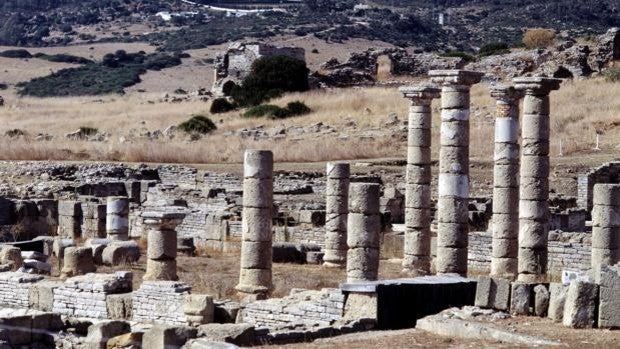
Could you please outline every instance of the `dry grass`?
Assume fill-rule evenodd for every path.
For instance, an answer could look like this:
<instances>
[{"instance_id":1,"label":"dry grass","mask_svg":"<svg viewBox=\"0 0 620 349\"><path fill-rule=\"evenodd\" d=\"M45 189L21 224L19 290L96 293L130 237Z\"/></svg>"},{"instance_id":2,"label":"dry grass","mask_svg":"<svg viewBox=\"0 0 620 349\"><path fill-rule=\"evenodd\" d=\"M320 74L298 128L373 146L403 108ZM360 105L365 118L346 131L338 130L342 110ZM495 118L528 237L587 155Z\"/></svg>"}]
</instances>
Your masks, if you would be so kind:
<instances>
[{"instance_id":1,"label":"dry grass","mask_svg":"<svg viewBox=\"0 0 620 349\"><path fill-rule=\"evenodd\" d=\"M294 100L304 101L313 111L310 115L283 120L245 119L239 111L212 117L220 130L196 142L185 141L185 137L162 141L152 141L132 136L147 131L161 130L184 121L192 114L207 114L209 104L197 101L172 104L158 102L157 94L132 94L125 96L38 99L7 97L7 107L0 109L0 134L15 128L22 129L32 135L22 139L0 138L0 159L13 160L97 160L168 163L219 163L240 162L243 149L260 148L273 150L277 161L297 162L392 157L405 157L405 142L385 130L384 123L391 113L405 121L408 103L395 88L367 88L312 91L307 93L294 93L275 100L274 104L283 105ZM596 80L566 82L560 90L552 93L552 156L558 156L561 140L565 155L576 154L613 153L618 151L620 130L620 85ZM472 90L471 155L474 159L491 159L492 150L494 101L488 96L488 86L478 85ZM290 135L282 140L257 140L226 136L225 132L262 125L267 130L274 127L308 126L320 122L342 131L326 135L307 134L299 136ZM95 127L112 135L107 142L66 141L63 135L82 126ZM437 157L439 130L439 101L434 102L433 153ZM56 137L48 142L33 141L31 136L39 133L50 133ZM603 133L599 151L593 151L597 130ZM375 132L375 139L363 139L358 136L362 131ZM358 126L354 129L344 127L351 120ZM121 142L121 137L127 138L131 142Z\"/></svg>"}]
</instances>

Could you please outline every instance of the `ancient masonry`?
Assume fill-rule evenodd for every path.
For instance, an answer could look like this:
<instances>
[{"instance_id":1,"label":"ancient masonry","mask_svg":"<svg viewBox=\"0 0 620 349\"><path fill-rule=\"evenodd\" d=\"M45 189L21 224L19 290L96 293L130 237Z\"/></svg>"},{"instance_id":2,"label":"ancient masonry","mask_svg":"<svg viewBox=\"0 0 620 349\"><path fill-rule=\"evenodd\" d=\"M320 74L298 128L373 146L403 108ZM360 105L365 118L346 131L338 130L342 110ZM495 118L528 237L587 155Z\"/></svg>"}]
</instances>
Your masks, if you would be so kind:
<instances>
[{"instance_id":1,"label":"ancient masonry","mask_svg":"<svg viewBox=\"0 0 620 349\"><path fill-rule=\"evenodd\" d=\"M349 210L347 226L347 244L348 248L346 265L347 277L347 282L370 281L377 280L378 276L379 260L379 251L381 224L381 219L379 207L380 197L380 186L377 184L363 183L352 183L349 188Z\"/></svg>"},{"instance_id":2,"label":"ancient masonry","mask_svg":"<svg viewBox=\"0 0 620 349\"><path fill-rule=\"evenodd\" d=\"M347 248L347 227L350 165L345 163L328 163L326 174L327 179L326 188L326 208L324 246L324 250L325 254L323 260L325 266L337 266L341 267L346 264Z\"/></svg>"},{"instance_id":3,"label":"ancient masonry","mask_svg":"<svg viewBox=\"0 0 620 349\"><path fill-rule=\"evenodd\" d=\"M399 89L411 103L409 110L407 148L407 159L405 193L405 232L403 262L403 268L415 275L425 275L430 274L431 268L431 161L431 132L432 122L431 105L432 99L440 97L440 89L430 86L414 86Z\"/></svg>"},{"instance_id":4,"label":"ancient masonry","mask_svg":"<svg viewBox=\"0 0 620 349\"><path fill-rule=\"evenodd\" d=\"M456 273L462 275L467 275L467 253L469 226L468 208L469 204L469 137L470 87L480 81L484 74L478 72L447 70L438 70L428 72L432 82L442 85L441 98L441 125L438 194L438 225L436 269L438 274Z\"/></svg>"},{"instance_id":5,"label":"ancient masonry","mask_svg":"<svg viewBox=\"0 0 620 349\"><path fill-rule=\"evenodd\" d=\"M242 218L242 234L241 259L239 283L236 288L239 292L252 295L269 293L272 288L272 219L273 197L273 155L271 151L247 150L244 155L243 207Z\"/></svg>"},{"instance_id":6,"label":"ancient masonry","mask_svg":"<svg viewBox=\"0 0 620 349\"><path fill-rule=\"evenodd\" d=\"M526 282L541 282L546 280L548 252L547 242L550 225L549 198L549 151L550 121L549 92L559 89L561 80L536 77L527 77L514 79L516 90L525 90L522 133L522 153L520 175L519 227L518 280Z\"/></svg>"},{"instance_id":7,"label":"ancient masonry","mask_svg":"<svg viewBox=\"0 0 620 349\"><path fill-rule=\"evenodd\" d=\"M106 226L107 238L111 240L122 241L128 240L129 224L128 218L129 212L129 200L125 197L107 197L106 214Z\"/></svg>"},{"instance_id":8,"label":"ancient masonry","mask_svg":"<svg viewBox=\"0 0 620 349\"><path fill-rule=\"evenodd\" d=\"M518 235L519 228L518 213L519 191L519 145L518 141L519 135L519 101L522 94L512 87L504 86L494 86L491 91L492 97L496 99L495 140L493 193L492 242L491 275L513 279L517 277Z\"/></svg>"},{"instance_id":9,"label":"ancient masonry","mask_svg":"<svg viewBox=\"0 0 620 349\"><path fill-rule=\"evenodd\" d=\"M144 280L175 281L178 280L176 259L177 253L177 233L175 229L184 217L185 214L169 212L154 212L143 212L142 217L144 219L143 223L147 226L148 232L147 262L146 271L143 277Z\"/></svg>"},{"instance_id":10,"label":"ancient masonry","mask_svg":"<svg viewBox=\"0 0 620 349\"><path fill-rule=\"evenodd\" d=\"M620 261L620 185L606 184L597 184L594 186L593 199L592 222L592 268L599 268L602 266L613 266Z\"/></svg>"}]
</instances>

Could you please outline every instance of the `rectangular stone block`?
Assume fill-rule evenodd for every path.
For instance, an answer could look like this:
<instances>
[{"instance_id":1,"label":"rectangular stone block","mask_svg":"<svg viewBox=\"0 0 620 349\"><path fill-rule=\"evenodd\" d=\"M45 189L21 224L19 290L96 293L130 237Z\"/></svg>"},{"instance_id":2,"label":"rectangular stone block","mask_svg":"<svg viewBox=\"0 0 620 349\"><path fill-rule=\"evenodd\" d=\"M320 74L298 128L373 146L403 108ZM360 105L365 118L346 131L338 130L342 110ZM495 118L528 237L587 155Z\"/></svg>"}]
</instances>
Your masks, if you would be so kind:
<instances>
[{"instance_id":1,"label":"rectangular stone block","mask_svg":"<svg viewBox=\"0 0 620 349\"><path fill-rule=\"evenodd\" d=\"M551 283L549 287L550 297L549 301L548 318L552 319L555 322L562 322L566 297L568 290L568 286L564 285L561 283Z\"/></svg>"},{"instance_id":2,"label":"rectangular stone block","mask_svg":"<svg viewBox=\"0 0 620 349\"><path fill-rule=\"evenodd\" d=\"M77 217L81 215L81 206L80 202L76 201L70 201L62 200L58 202L58 215L61 216L66 216Z\"/></svg>"},{"instance_id":3,"label":"rectangular stone block","mask_svg":"<svg viewBox=\"0 0 620 349\"><path fill-rule=\"evenodd\" d=\"M532 289L533 284L528 283L516 282L511 283L510 313L514 315L530 315L532 311Z\"/></svg>"},{"instance_id":4,"label":"rectangular stone block","mask_svg":"<svg viewBox=\"0 0 620 349\"><path fill-rule=\"evenodd\" d=\"M620 328L620 266L615 266L613 267L602 267L599 272L598 280L600 285L600 294L599 304L598 327L601 328Z\"/></svg>"},{"instance_id":5,"label":"rectangular stone block","mask_svg":"<svg viewBox=\"0 0 620 349\"><path fill-rule=\"evenodd\" d=\"M510 304L510 281L505 279L488 277L489 276L479 276L476 292L475 305L484 308L489 308L502 311L508 311Z\"/></svg>"},{"instance_id":6,"label":"rectangular stone block","mask_svg":"<svg viewBox=\"0 0 620 349\"><path fill-rule=\"evenodd\" d=\"M563 325L567 327L578 328L590 328L594 327L596 321L595 316L597 303L597 299L599 288L595 283L584 281L573 280L570 284L566 298L563 316Z\"/></svg>"}]
</instances>

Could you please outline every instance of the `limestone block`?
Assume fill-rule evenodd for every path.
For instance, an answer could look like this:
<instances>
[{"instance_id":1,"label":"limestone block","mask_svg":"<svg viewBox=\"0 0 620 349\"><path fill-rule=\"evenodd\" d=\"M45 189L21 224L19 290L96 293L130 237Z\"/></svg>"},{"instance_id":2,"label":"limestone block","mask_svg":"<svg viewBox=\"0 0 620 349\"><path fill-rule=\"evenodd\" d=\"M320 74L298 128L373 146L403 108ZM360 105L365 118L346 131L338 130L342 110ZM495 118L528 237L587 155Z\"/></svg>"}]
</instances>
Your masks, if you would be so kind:
<instances>
[{"instance_id":1,"label":"limestone block","mask_svg":"<svg viewBox=\"0 0 620 349\"><path fill-rule=\"evenodd\" d=\"M244 241L264 242L268 241L272 241L272 220L271 209L261 209L244 207L242 213L242 237Z\"/></svg>"},{"instance_id":2,"label":"limestone block","mask_svg":"<svg viewBox=\"0 0 620 349\"><path fill-rule=\"evenodd\" d=\"M328 162L326 165L326 177L329 179L343 179L348 180L350 176L350 165L347 163Z\"/></svg>"},{"instance_id":3,"label":"limestone block","mask_svg":"<svg viewBox=\"0 0 620 349\"><path fill-rule=\"evenodd\" d=\"M510 291L511 289L509 280L484 276L480 276L478 279L475 301L475 305L484 308L489 308L502 311L509 311Z\"/></svg>"},{"instance_id":4,"label":"limestone block","mask_svg":"<svg viewBox=\"0 0 620 349\"><path fill-rule=\"evenodd\" d=\"M327 196L335 196L339 197L344 198L348 196L348 192L349 182L348 180L334 179L328 179L326 183L325 194Z\"/></svg>"},{"instance_id":5,"label":"limestone block","mask_svg":"<svg viewBox=\"0 0 620 349\"><path fill-rule=\"evenodd\" d=\"M119 349L136 348L140 348L142 343L143 332L132 332L117 336L109 339L107 343L107 349Z\"/></svg>"},{"instance_id":6,"label":"limestone block","mask_svg":"<svg viewBox=\"0 0 620 349\"><path fill-rule=\"evenodd\" d=\"M85 347L89 349L106 349L107 341L111 338L131 332L131 328L129 323L124 321L110 320L105 320L89 326L87 336L84 341L85 343Z\"/></svg>"},{"instance_id":7,"label":"limestone block","mask_svg":"<svg viewBox=\"0 0 620 349\"><path fill-rule=\"evenodd\" d=\"M468 200L459 198L445 197L440 197L437 204L438 206L437 218L438 222L443 223L460 223L467 222L469 214L468 204Z\"/></svg>"},{"instance_id":8,"label":"limestone block","mask_svg":"<svg viewBox=\"0 0 620 349\"><path fill-rule=\"evenodd\" d=\"M241 346L250 346L254 343L255 337L255 330L254 325L246 323L230 324L218 324L215 323L198 326L198 337L213 341L230 343Z\"/></svg>"},{"instance_id":9,"label":"limestone block","mask_svg":"<svg viewBox=\"0 0 620 349\"><path fill-rule=\"evenodd\" d=\"M518 237L519 247L523 248L536 249L543 249L547 247L548 239L548 224L534 221L526 219L519 219L520 229Z\"/></svg>"},{"instance_id":10,"label":"limestone block","mask_svg":"<svg viewBox=\"0 0 620 349\"><path fill-rule=\"evenodd\" d=\"M620 328L620 266L611 267L607 266L600 269L598 279L600 286L600 297L598 311L598 327L603 328Z\"/></svg>"},{"instance_id":11,"label":"limestone block","mask_svg":"<svg viewBox=\"0 0 620 349\"><path fill-rule=\"evenodd\" d=\"M600 183L594 185L593 192L592 201L593 205L600 206L611 206L620 207L620 185L616 184L608 184Z\"/></svg>"},{"instance_id":12,"label":"limestone block","mask_svg":"<svg viewBox=\"0 0 620 349\"><path fill-rule=\"evenodd\" d=\"M157 349L162 349L179 348L185 344L189 339L196 338L197 334L197 329L185 326L172 326L156 325L144 333L142 341L142 348Z\"/></svg>"},{"instance_id":13,"label":"limestone block","mask_svg":"<svg viewBox=\"0 0 620 349\"><path fill-rule=\"evenodd\" d=\"M438 193L439 197L448 197L464 199L469 199L469 179L468 175L459 175L443 173L440 173L438 179Z\"/></svg>"},{"instance_id":14,"label":"limestone block","mask_svg":"<svg viewBox=\"0 0 620 349\"><path fill-rule=\"evenodd\" d=\"M461 120L450 121L442 120L440 128L440 143L442 147L446 146L455 147L468 147L470 142L469 129L469 121L465 121Z\"/></svg>"},{"instance_id":15,"label":"limestone block","mask_svg":"<svg viewBox=\"0 0 620 349\"><path fill-rule=\"evenodd\" d=\"M544 223L549 221L550 214L548 201L521 200L519 202L519 219L526 219L531 221L542 222Z\"/></svg>"},{"instance_id":16,"label":"limestone block","mask_svg":"<svg viewBox=\"0 0 620 349\"><path fill-rule=\"evenodd\" d=\"M549 156L527 156L525 155L521 157L521 174L529 177L548 178L550 173Z\"/></svg>"},{"instance_id":17,"label":"limestone block","mask_svg":"<svg viewBox=\"0 0 620 349\"><path fill-rule=\"evenodd\" d=\"M429 208L431 201L431 191L430 184L406 184L405 201L405 208Z\"/></svg>"},{"instance_id":18,"label":"limestone block","mask_svg":"<svg viewBox=\"0 0 620 349\"><path fill-rule=\"evenodd\" d=\"M543 140L548 140L550 137L550 118L548 114L530 114L524 113L523 117L522 126L522 139Z\"/></svg>"},{"instance_id":19,"label":"limestone block","mask_svg":"<svg viewBox=\"0 0 620 349\"><path fill-rule=\"evenodd\" d=\"M57 258L61 260L64 256L64 250L68 247L76 246L75 245L75 243L73 239L69 239L57 238L54 240L53 249L53 253Z\"/></svg>"},{"instance_id":20,"label":"limestone block","mask_svg":"<svg viewBox=\"0 0 620 349\"><path fill-rule=\"evenodd\" d=\"M273 180L268 180L253 178L245 178L243 182L243 192L242 201L244 207L263 208L270 208L273 203Z\"/></svg>"},{"instance_id":21,"label":"limestone block","mask_svg":"<svg viewBox=\"0 0 620 349\"><path fill-rule=\"evenodd\" d=\"M128 241L124 242L114 242L105 247L102 254L102 263L106 265L120 265L126 263L131 263L135 262L139 259L140 255L140 251L139 247L137 243L133 241Z\"/></svg>"},{"instance_id":22,"label":"limestone block","mask_svg":"<svg viewBox=\"0 0 620 349\"><path fill-rule=\"evenodd\" d=\"M431 147L431 134L430 129L424 128L413 128L409 127L408 130L407 145L410 147Z\"/></svg>"},{"instance_id":23,"label":"limestone block","mask_svg":"<svg viewBox=\"0 0 620 349\"><path fill-rule=\"evenodd\" d=\"M495 143L494 152L494 162L497 164L518 164L519 160L520 149L518 144L512 143Z\"/></svg>"},{"instance_id":24,"label":"limestone block","mask_svg":"<svg viewBox=\"0 0 620 349\"><path fill-rule=\"evenodd\" d=\"M528 94L524 97L523 110L524 114L534 114L549 115L550 111L549 95L539 95Z\"/></svg>"},{"instance_id":25,"label":"limestone block","mask_svg":"<svg viewBox=\"0 0 620 349\"><path fill-rule=\"evenodd\" d=\"M81 206L80 202L76 201L73 201L62 200L58 201L58 215L60 216L79 217L81 214Z\"/></svg>"},{"instance_id":26,"label":"limestone block","mask_svg":"<svg viewBox=\"0 0 620 349\"><path fill-rule=\"evenodd\" d=\"M20 248L12 246L2 246L0 250L0 264L9 264L13 270L19 269L23 264L23 260Z\"/></svg>"},{"instance_id":27,"label":"limestone block","mask_svg":"<svg viewBox=\"0 0 620 349\"><path fill-rule=\"evenodd\" d=\"M73 239L79 237L81 234L81 230L80 221L76 217L68 216L58 216L58 229L57 234L62 237L69 238Z\"/></svg>"},{"instance_id":28,"label":"limestone block","mask_svg":"<svg viewBox=\"0 0 620 349\"><path fill-rule=\"evenodd\" d=\"M161 260L147 259L146 267L146 271L143 277L143 280L167 280L174 281L178 280L177 271L177 265L175 259L165 260Z\"/></svg>"},{"instance_id":29,"label":"limestone block","mask_svg":"<svg viewBox=\"0 0 620 349\"><path fill-rule=\"evenodd\" d=\"M133 298L133 293L125 293L121 294L110 294L106 295L106 306L108 317L115 320L129 320L132 318Z\"/></svg>"},{"instance_id":30,"label":"limestone block","mask_svg":"<svg viewBox=\"0 0 620 349\"><path fill-rule=\"evenodd\" d=\"M446 247L437 245L437 254L435 263L436 265L437 274L454 273L465 274L467 270L467 249L465 248Z\"/></svg>"},{"instance_id":31,"label":"limestone block","mask_svg":"<svg viewBox=\"0 0 620 349\"><path fill-rule=\"evenodd\" d=\"M551 283L549 287L549 299L548 318L552 319L555 322L562 322L563 318L564 308L566 297L568 290L568 286L566 286L561 283Z\"/></svg>"},{"instance_id":32,"label":"limestone block","mask_svg":"<svg viewBox=\"0 0 620 349\"><path fill-rule=\"evenodd\" d=\"M374 248L379 248L379 243L381 227L381 216L377 214L372 215L368 215L357 213L349 213L347 223L347 244L349 248L363 247Z\"/></svg>"},{"instance_id":33,"label":"limestone block","mask_svg":"<svg viewBox=\"0 0 620 349\"><path fill-rule=\"evenodd\" d=\"M368 183L351 183L349 190L349 213L358 213L362 214L375 215L380 213L380 187L378 184Z\"/></svg>"},{"instance_id":34,"label":"limestone block","mask_svg":"<svg viewBox=\"0 0 620 349\"><path fill-rule=\"evenodd\" d=\"M573 280L570 285L566 297L563 318L563 325L567 327L578 328L592 328L595 324L595 315L597 303L598 291L598 285L585 281Z\"/></svg>"},{"instance_id":35,"label":"limestone block","mask_svg":"<svg viewBox=\"0 0 620 349\"><path fill-rule=\"evenodd\" d=\"M510 310L511 314L516 315L530 315L532 306L531 302L532 284L528 283L516 282L511 283L511 293Z\"/></svg>"},{"instance_id":36,"label":"limestone block","mask_svg":"<svg viewBox=\"0 0 620 349\"><path fill-rule=\"evenodd\" d=\"M620 227L592 227L592 248L609 249L613 249L620 248Z\"/></svg>"},{"instance_id":37,"label":"limestone block","mask_svg":"<svg viewBox=\"0 0 620 349\"><path fill-rule=\"evenodd\" d=\"M321 210L300 210L299 221L300 223L311 224L314 226L321 226L325 225L326 217L326 212Z\"/></svg>"},{"instance_id":38,"label":"limestone block","mask_svg":"<svg viewBox=\"0 0 620 349\"><path fill-rule=\"evenodd\" d=\"M152 259L162 260L169 259L175 259L177 254L177 232L173 230L150 230L148 233L147 258Z\"/></svg>"},{"instance_id":39,"label":"limestone block","mask_svg":"<svg viewBox=\"0 0 620 349\"><path fill-rule=\"evenodd\" d=\"M493 177L493 181L494 187L515 188L519 188L519 166L514 164L506 165L496 164L494 167Z\"/></svg>"},{"instance_id":40,"label":"limestone block","mask_svg":"<svg viewBox=\"0 0 620 349\"><path fill-rule=\"evenodd\" d=\"M242 253L240 259L240 268L259 269L270 269L272 264L272 242L254 242L244 241L242 244Z\"/></svg>"},{"instance_id":41,"label":"limestone block","mask_svg":"<svg viewBox=\"0 0 620 349\"><path fill-rule=\"evenodd\" d=\"M332 214L328 213L325 219L325 230L328 232L345 232L346 234L347 228L347 213L338 214L336 213Z\"/></svg>"},{"instance_id":42,"label":"limestone block","mask_svg":"<svg viewBox=\"0 0 620 349\"><path fill-rule=\"evenodd\" d=\"M431 216L431 212L430 208L405 208L405 226L408 228L422 228L429 227L432 221Z\"/></svg>"},{"instance_id":43,"label":"limestone block","mask_svg":"<svg viewBox=\"0 0 620 349\"><path fill-rule=\"evenodd\" d=\"M106 215L128 216L129 212L129 199L126 197L107 197L106 204Z\"/></svg>"},{"instance_id":44,"label":"limestone block","mask_svg":"<svg viewBox=\"0 0 620 349\"><path fill-rule=\"evenodd\" d=\"M379 249L373 248L349 248L347 252L347 265L346 263L347 279L348 282L361 281L372 281L377 279L379 263Z\"/></svg>"},{"instance_id":45,"label":"limestone block","mask_svg":"<svg viewBox=\"0 0 620 349\"><path fill-rule=\"evenodd\" d=\"M54 290L64 285L63 281L39 281L41 282L34 283L28 288L29 294L29 307L42 311L51 312L53 308L54 298Z\"/></svg>"},{"instance_id":46,"label":"limestone block","mask_svg":"<svg viewBox=\"0 0 620 349\"><path fill-rule=\"evenodd\" d=\"M197 294L192 294L190 295L186 295L183 307L183 310L186 315L192 316L194 321L190 321L190 325L196 325L207 324L213 322L214 318L214 305L212 296Z\"/></svg>"},{"instance_id":47,"label":"limestone block","mask_svg":"<svg viewBox=\"0 0 620 349\"><path fill-rule=\"evenodd\" d=\"M422 256L422 255L427 256L430 254L431 246L431 233L429 228L424 229L409 229L405 232L404 247L404 253L407 254Z\"/></svg>"},{"instance_id":48,"label":"limestone block","mask_svg":"<svg viewBox=\"0 0 620 349\"><path fill-rule=\"evenodd\" d=\"M595 207L594 205L591 213L592 215L592 223L594 227L620 227L620 209L616 208L612 206L608 206L596 205Z\"/></svg>"},{"instance_id":49,"label":"limestone block","mask_svg":"<svg viewBox=\"0 0 620 349\"><path fill-rule=\"evenodd\" d=\"M325 196L326 206L326 215L333 215L348 214L348 201L347 197L343 196Z\"/></svg>"},{"instance_id":50,"label":"limestone block","mask_svg":"<svg viewBox=\"0 0 620 349\"><path fill-rule=\"evenodd\" d=\"M534 314L540 317L544 317L547 315L549 306L550 295L549 291L545 285L540 284L534 287L533 292L534 290Z\"/></svg>"},{"instance_id":51,"label":"limestone block","mask_svg":"<svg viewBox=\"0 0 620 349\"><path fill-rule=\"evenodd\" d=\"M496 257L492 257L491 268L491 275L494 276L507 279L514 279L514 277L517 273L518 269L518 262L516 257L504 258Z\"/></svg>"},{"instance_id":52,"label":"limestone block","mask_svg":"<svg viewBox=\"0 0 620 349\"><path fill-rule=\"evenodd\" d=\"M507 214L514 213L518 212L519 208L519 204L518 191L514 188L501 188L495 187L493 190L493 198L492 209L494 214L499 213Z\"/></svg>"},{"instance_id":53,"label":"limestone block","mask_svg":"<svg viewBox=\"0 0 620 349\"><path fill-rule=\"evenodd\" d=\"M591 257L592 267L595 268L599 267L601 265L613 265L620 261L620 249L609 249L591 248Z\"/></svg>"},{"instance_id":54,"label":"limestone block","mask_svg":"<svg viewBox=\"0 0 620 349\"><path fill-rule=\"evenodd\" d=\"M549 140L542 140L524 139L522 146L522 156L548 156L550 152L550 145Z\"/></svg>"},{"instance_id":55,"label":"limestone block","mask_svg":"<svg viewBox=\"0 0 620 349\"><path fill-rule=\"evenodd\" d=\"M518 253L518 248L519 248L517 239L502 239L494 238L492 241L492 257L499 258L506 258L511 257L515 258Z\"/></svg>"},{"instance_id":56,"label":"limestone block","mask_svg":"<svg viewBox=\"0 0 620 349\"><path fill-rule=\"evenodd\" d=\"M518 233L519 225L518 218L513 215L494 213L493 215L491 224L492 228L492 237L495 239L513 239L518 237Z\"/></svg>"},{"instance_id":57,"label":"limestone block","mask_svg":"<svg viewBox=\"0 0 620 349\"><path fill-rule=\"evenodd\" d=\"M466 248L468 245L468 238L469 228L468 224L453 223L449 223L439 222L438 226L437 245L439 247L462 248Z\"/></svg>"},{"instance_id":58,"label":"limestone block","mask_svg":"<svg viewBox=\"0 0 620 349\"><path fill-rule=\"evenodd\" d=\"M63 276L70 277L95 272L96 270L94 263L92 248L88 247L70 247L65 250L63 262L63 267L61 273Z\"/></svg>"},{"instance_id":59,"label":"limestone block","mask_svg":"<svg viewBox=\"0 0 620 349\"><path fill-rule=\"evenodd\" d=\"M325 254L324 252L316 251L307 251L306 254L305 263L308 264L318 265L323 263L323 259Z\"/></svg>"},{"instance_id":60,"label":"limestone block","mask_svg":"<svg viewBox=\"0 0 620 349\"><path fill-rule=\"evenodd\" d=\"M541 275L546 273L546 268L548 259L548 255L547 250L543 249L537 249L523 248L520 246L518 257L518 265L519 273L522 274ZM526 281L521 279L519 280Z\"/></svg>"},{"instance_id":61,"label":"limestone block","mask_svg":"<svg viewBox=\"0 0 620 349\"><path fill-rule=\"evenodd\" d=\"M521 200L544 201L548 198L549 194L549 182L548 178L535 177L529 176L526 174L520 177L520 185L519 194Z\"/></svg>"}]
</instances>

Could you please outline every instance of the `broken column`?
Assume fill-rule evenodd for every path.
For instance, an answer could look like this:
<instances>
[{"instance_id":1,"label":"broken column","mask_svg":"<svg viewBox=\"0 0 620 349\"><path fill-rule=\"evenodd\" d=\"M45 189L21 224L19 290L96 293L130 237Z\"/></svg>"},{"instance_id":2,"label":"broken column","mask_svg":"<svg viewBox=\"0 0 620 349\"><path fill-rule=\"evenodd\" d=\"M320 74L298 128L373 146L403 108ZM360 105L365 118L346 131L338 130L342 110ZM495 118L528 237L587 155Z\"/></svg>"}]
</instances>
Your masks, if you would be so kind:
<instances>
[{"instance_id":1,"label":"broken column","mask_svg":"<svg viewBox=\"0 0 620 349\"><path fill-rule=\"evenodd\" d=\"M593 191L592 230L592 243L591 264L593 268L597 269L603 266L609 266L614 265L620 261L620 184L595 184Z\"/></svg>"},{"instance_id":2,"label":"broken column","mask_svg":"<svg viewBox=\"0 0 620 349\"><path fill-rule=\"evenodd\" d=\"M185 215L183 213L147 211L142 213L143 223L147 226L148 232L148 238L146 271L143 278L145 280L175 281L178 280L176 259L177 251L177 233L175 229L181 222Z\"/></svg>"},{"instance_id":3,"label":"broken column","mask_svg":"<svg viewBox=\"0 0 620 349\"><path fill-rule=\"evenodd\" d=\"M264 295L270 292L272 288L272 217L273 195L273 155L271 151L257 150L246 150L244 157L243 210L242 215L242 232L241 259L239 283L235 288L239 292L252 295Z\"/></svg>"},{"instance_id":4,"label":"broken column","mask_svg":"<svg viewBox=\"0 0 620 349\"><path fill-rule=\"evenodd\" d=\"M430 86L421 85L401 88L400 90L411 102L409 110L407 160L405 194L405 231L403 265L404 270L415 275L430 275L431 259L431 154L431 132L432 120L431 105L432 99L440 97L440 89Z\"/></svg>"},{"instance_id":5,"label":"broken column","mask_svg":"<svg viewBox=\"0 0 620 349\"><path fill-rule=\"evenodd\" d=\"M127 197L107 197L106 214L106 228L107 238L111 240L123 241L128 240L128 225L129 201Z\"/></svg>"},{"instance_id":6,"label":"broken column","mask_svg":"<svg viewBox=\"0 0 620 349\"><path fill-rule=\"evenodd\" d=\"M346 264L347 278L347 282L373 281L378 279L379 257L379 249L381 225L380 204L380 187L378 184L364 183L352 183L349 188L349 211L347 223L347 243L348 247Z\"/></svg>"},{"instance_id":7,"label":"broken column","mask_svg":"<svg viewBox=\"0 0 620 349\"><path fill-rule=\"evenodd\" d=\"M559 89L561 80L541 77L525 77L514 79L516 89L525 92L523 108L522 135L522 152L520 172L519 227L518 280L525 282L546 282L546 278L548 254L547 241L550 227L549 196L549 153L550 119L549 92Z\"/></svg>"},{"instance_id":8,"label":"broken column","mask_svg":"<svg viewBox=\"0 0 620 349\"><path fill-rule=\"evenodd\" d=\"M347 227L348 205L348 192L350 172L350 166L346 163L327 163L326 204L326 217L325 226L326 232L324 244L324 250L325 254L323 258L324 265L329 267L332 266L341 267L346 264L347 246Z\"/></svg>"},{"instance_id":9,"label":"broken column","mask_svg":"<svg viewBox=\"0 0 620 349\"><path fill-rule=\"evenodd\" d=\"M507 86L494 86L491 90L491 96L496 99L495 139L494 162L493 201L492 238L491 275L512 280L516 278L518 271L517 267L519 218L518 214L519 186L519 101L522 96L521 92Z\"/></svg>"},{"instance_id":10,"label":"broken column","mask_svg":"<svg viewBox=\"0 0 620 349\"><path fill-rule=\"evenodd\" d=\"M467 259L469 224L468 210L469 198L469 141L470 87L481 80L483 73L458 70L436 70L429 72L432 82L442 85L441 100L441 125L438 194L438 227L436 269L438 274L456 273L462 275L467 275Z\"/></svg>"}]
</instances>

